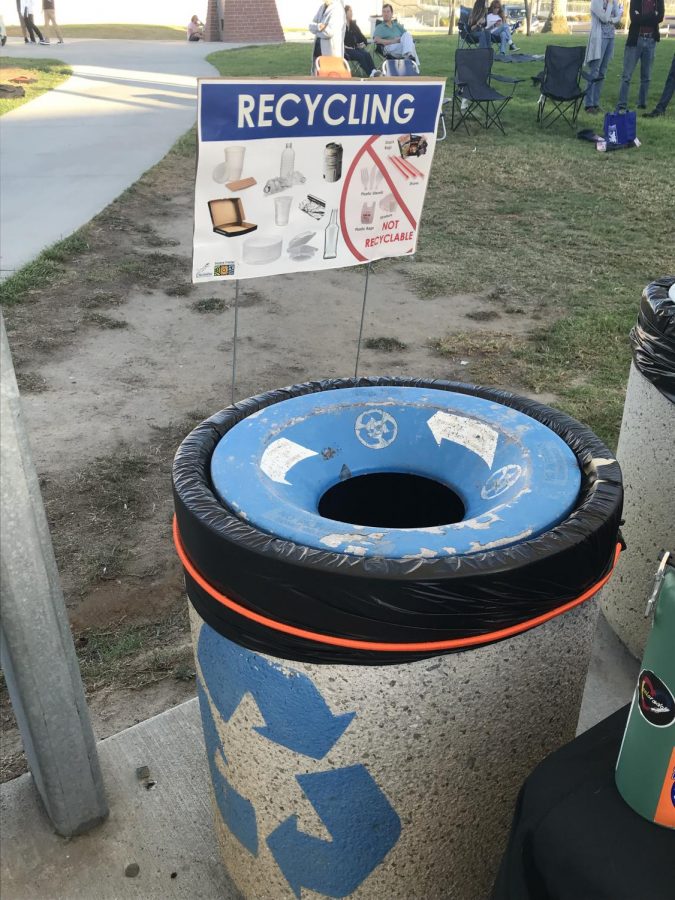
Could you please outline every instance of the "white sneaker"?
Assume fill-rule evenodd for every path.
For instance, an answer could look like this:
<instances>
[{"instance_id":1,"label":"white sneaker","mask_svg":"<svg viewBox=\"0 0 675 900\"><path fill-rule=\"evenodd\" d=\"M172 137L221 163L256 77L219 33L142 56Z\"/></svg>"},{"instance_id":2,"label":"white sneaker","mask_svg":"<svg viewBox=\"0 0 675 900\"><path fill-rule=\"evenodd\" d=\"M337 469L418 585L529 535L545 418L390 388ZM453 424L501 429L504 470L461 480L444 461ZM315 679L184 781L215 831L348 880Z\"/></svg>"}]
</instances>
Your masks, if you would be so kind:
<instances>
[{"instance_id":1,"label":"white sneaker","mask_svg":"<svg viewBox=\"0 0 675 900\"><path fill-rule=\"evenodd\" d=\"M42 45L49 45L50 43L51 42L47 39L43 39L38 42Z\"/></svg>"}]
</instances>

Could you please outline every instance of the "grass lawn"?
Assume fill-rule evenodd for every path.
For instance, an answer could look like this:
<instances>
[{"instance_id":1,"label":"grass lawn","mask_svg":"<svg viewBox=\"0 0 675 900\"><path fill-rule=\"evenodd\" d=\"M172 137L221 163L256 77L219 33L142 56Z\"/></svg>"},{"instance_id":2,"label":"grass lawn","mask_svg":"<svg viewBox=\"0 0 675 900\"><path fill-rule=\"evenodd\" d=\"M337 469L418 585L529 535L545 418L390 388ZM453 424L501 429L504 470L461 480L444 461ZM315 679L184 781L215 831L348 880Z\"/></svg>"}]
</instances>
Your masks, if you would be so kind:
<instances>
[{"instance_id":1,"label":"grass lawn","mask_svg":"<svg viewBox=\"0 0 675 900\"><path fill-rule=\"evenodd\" d=\"M187 16L186 25L166 26L149 24L145 25L121 24L84 24L58 25L65 40L76 38L140 40L173 40L177 41L186 39ZM21 29L17 26L7 26L7 36L16 37L21 37ZM53 40L50 29L43 29L41 17L36 16L40 28Z\"/></svg>"},{"instance_id":2,"label":"grass lawn","mask_svg":"<svg viewBox=\"0 0 675 900\"><path fill-rule=\"evenodd\" d=\"M21 85L25 91L25 97L11 99L0 99L0 116L32 100L55 87L67 79L72 73L71 68L62 61L48 58L42 59L16 58L0 58L0 81L7 82L16 76L25 76L32 79L36 79L34 83Z\"/></svg>"},{"instance_id":3,"label":"grass lawn","mask_svg":"<svg viewBox=\"0 0 675 900\"><path fill-rule=\"evenodd\" d=\"M642 148L602 154L590 143L576 139L576 132L560 123L542 131L536 124L537 91L528 78L542 69L541 63L495 64L495 72L524 79L504 115L507 133L459 130L438 146L424 212L418 253L409 273L419 296L472 292L495 285L498 310L531 315L535 329L523 339L500 333L497 319L493 336L447 334L439 321L438 353L455 353L463 341L481 342L483 383L519 383L532 392L557 394L566 411L591 425L612 447L616 445L630 360L628 335L636 316L642 289L650 280L673 271L675 115L638 122ZM225 75L303 75L308 73L311 48L303 43L213 53L208 59ZM429 36L417 40L424 75L452 78L456 36ZM612 109L617 99L625 38L619 36L600 102ZM672 48L667 41L658 47L652 77L650 108L659 97L672 57ZM518 36L518 44L524 53L543 53L547 43L584 45L586 37ZM578 128L602 129L602 118L580 114ZM639 77L634 75L630 100L635 104Z\"/></svg>"}]
</instances>

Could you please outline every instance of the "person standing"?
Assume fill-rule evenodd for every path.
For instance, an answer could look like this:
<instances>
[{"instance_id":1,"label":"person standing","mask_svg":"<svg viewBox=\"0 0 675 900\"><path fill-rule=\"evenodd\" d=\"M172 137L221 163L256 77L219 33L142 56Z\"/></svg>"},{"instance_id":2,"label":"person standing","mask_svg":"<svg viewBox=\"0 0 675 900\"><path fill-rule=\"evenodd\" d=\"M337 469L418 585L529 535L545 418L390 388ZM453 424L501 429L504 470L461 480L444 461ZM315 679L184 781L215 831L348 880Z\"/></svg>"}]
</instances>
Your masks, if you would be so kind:
<instances>
[{"instance_id":1,"label":"person standing","mask_svg":"<svg viewBox=\"0 0 675 900\"><path fill-rule=\"evenodd\" d=\"M591 28L584 63L588 67L591 78L596 80L591 82L585 97L585 111L591 115L599 112L600 96L606 72L614 53L616 26L620 23L623 13L623 7L615 0L591 0Z\"/></svg>"},{"instance_id":2,"label":"person standing","mask_svg":"<svg viewBox=\"0 0 675 900\"><path fill-rule=\"evenodd\" d=\"M628 35L624 52L623 67L617 110L619 112L626 111L628 104L628 98L632 76L638 62L640 62L640 86L638 100L638 109L646 109L647 99L656 44L660 39L659 25L664 19L664 0L630 0L629 14L630 20Z\"/></svg>"},{"instance_id":3,"label":"person standing","mask_svg":"<svg viewBox=\"0 0 675 900\"><path fill-rule=\"evenodd\" d=\"M675 53L671 65L662 94L654 109L650 113L645 113L643 117L648 118L653 118L663 116L675 91Z\"/></svg>"},{"instance_id":4,"label":"person standing","mask_svg":"<svg viewBox=\"0 0 675 900\"><path fill-rule=\"evenodd\" d=\"M40 44L46 45L49 44L49 40L44 38L40 30L34 21L34 0L22 0L23 12L23 17L32 43L37 43L36 35Z\"/></svg>"},{"instance_id":5,"label":"person standing","mask_svg":"<svg viewBox=\"0 0 675 900\"><path fill-rule=\"evenodd\" d=\"M57 43L61 44L64 43L63 38L55 18L55 0L42 0L42 4L44 16L44 26L46 31L48 25L50 24L57 36Z\"/></svg>"},{"instance_id":6,"label":"person standing","mask_svg":"<svg viewBox=\"0 0 675 900\"><path fill-rule=\"evenodd\" d=\"M344 41L346 26L344 6L342 0L326 0L318 10L308 28L320 41L320 55L344 58Z\"/></svg>"},{"instance_id":7,"label":"person standing","mask_svg":"<svg viewBox=\"0 0 675 900\"><path fill-rule=\"evenodd\" d=\"M16 6L20 28L24 39L24 43L30 43L28 33L23 16L22 11L22 5L21 0L16 0Z\"/></svg>"},{"instance_id":8,"label":"person standing","mask_svg":"<svg viewBox=\"0 0 675 900\"><path fill-rule=\"evenodd\" d=\"M393 17L393 6L387 3L382 6L382 22L376 26L373 36L374 42L384 49L385 55L389 54L413 59L419 65L419 61L412 36Z\"/></svg>"},{"instance_id":9,"label":"person standing","mask_svg":"<svg viewBox=\"0 0 675 900\"><path fill-rule=\"evenodd\" d=\"M352 7L346 4L345 9L346 24L345 39L345 48L344 55L347 60L357 62L361 68L367 75L371 76L375 75L378 71L369 52L367 50L367 41L353 17Z\"/></svg>"}]
</instances>

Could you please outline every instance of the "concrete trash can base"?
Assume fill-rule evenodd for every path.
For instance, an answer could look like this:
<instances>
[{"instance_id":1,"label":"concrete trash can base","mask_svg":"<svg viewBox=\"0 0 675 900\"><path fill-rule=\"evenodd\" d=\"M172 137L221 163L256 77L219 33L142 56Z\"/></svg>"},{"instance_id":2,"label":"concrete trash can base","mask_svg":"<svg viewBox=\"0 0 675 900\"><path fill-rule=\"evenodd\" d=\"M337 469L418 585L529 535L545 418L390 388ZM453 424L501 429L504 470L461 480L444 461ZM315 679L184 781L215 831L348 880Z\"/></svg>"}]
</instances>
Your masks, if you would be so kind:
<instances>
[{"instance_id":1,"label":"concrete trash can base","mask_svg":"<svg viewBox=\"0 0 675 900\"><path fill-rule=\"evenodd\" d=\"M597 612L597 593L614 566L621 508L621 473L606 447L589 431L556 411L503 392L460 385L395 378L305 384L241 402L204 422L182 444L174 464L175 539L186 573L205 738L214 794L216 824L227 870L245 897L484 898L488 894L507 835L518 788L534 764L574 735ZM389 516L417 516L414 489L404 503L388 504L379 486L361 495L362 475L417 475L450 490L460 499L463 517L410 527ZM354 492L322 515L322 499L338 485L351 481ZM349 521L377 497L379 521ZM428 424L442 411L445 438ZM268 454L275 445L283 466Z\"/></svg>"},{"instance_id":2,"label":"concrete trash can base","mask_svg":"<svg viewBox=\"0 0 675 900\"><path fill-rule=\"evenodd\" d=\"M616 634L637 659L642 659L650 626L649 620L644 617L644 607L651 585L655 568L663 550L671 550L675 528L675 343L675 276L668 276L651 283L643 292L637 324L630 333L633 353L617 450L617 456L623 469L626 488L623 531L629 551L619 563L615 577L604 593L603 612Z\"/></svg>"},{"instance_id":3,"label":"concrete trash can base","mask_svg":"<svg viewBox=\"0 0 675 900\"><path fill-rule=\"evenodd\" d=\"M347 666L287 662L243 648L219 636L192 611L192 623L207 754L213 783L216 828L227 872L247 899L270 900L303 896L444 900L484 900L488 895L504 846L518 790L533 767L549 753L574 737L598 609L595 600L507 642L472 651L386 667Z\"/></svg>"}]
</instances>

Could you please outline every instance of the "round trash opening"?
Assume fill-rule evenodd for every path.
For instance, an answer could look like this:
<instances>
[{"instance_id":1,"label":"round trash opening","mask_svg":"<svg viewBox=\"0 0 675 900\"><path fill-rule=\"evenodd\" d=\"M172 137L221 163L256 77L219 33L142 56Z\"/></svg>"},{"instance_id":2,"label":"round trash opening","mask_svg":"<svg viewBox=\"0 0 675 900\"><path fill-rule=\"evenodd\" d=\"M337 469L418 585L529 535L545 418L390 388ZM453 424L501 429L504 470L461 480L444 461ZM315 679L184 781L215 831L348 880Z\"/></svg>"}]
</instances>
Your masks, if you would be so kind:
<instances>
[{"instance_id":1,"label":"round trash opening","mask_svg":"<svg viewBox=\"0 0 675 900\"><path fill-rule=\"evenodd\" d=\"M339 482L328 489L319 500L318 511L320 516L341 522L378 527L397 528L415 528L432 527L462 521L465 514L465 507L457 493L445 485L432 479L417 475L394 472L381 472L355 476Z\"/></svg>"},{"instance_id":2,"label":"round trash opening","mask_svg":"<svg viewBox=\"0 0 675 900\"><path fill-rule=\"evenodd\" d=\"M480 397L446 390L377 385L312 393L278 402L237 422L218 442L211 460L211 477L215 494L237 517L260 530L304 546L363 557L403 558L466 555L507 546L538 536L569 516L580 492L581 475L575 455L565 441L543 423L518 410Z\"/></svg>"}]
</instances>

